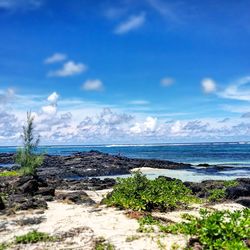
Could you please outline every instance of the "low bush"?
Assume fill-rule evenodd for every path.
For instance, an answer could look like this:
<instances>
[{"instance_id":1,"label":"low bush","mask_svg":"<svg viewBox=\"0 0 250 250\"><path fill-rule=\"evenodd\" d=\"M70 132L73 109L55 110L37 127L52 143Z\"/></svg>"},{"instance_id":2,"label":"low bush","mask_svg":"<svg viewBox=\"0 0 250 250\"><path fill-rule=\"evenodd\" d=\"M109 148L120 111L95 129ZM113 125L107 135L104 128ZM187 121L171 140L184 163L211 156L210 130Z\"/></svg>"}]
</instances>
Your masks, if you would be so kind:
<instances>
[{"instance_id":1,"label":"low bush","mask_svg":"<svg viewBox=\"0 0 250 250\"><path fill-rule=\"evenodd\" d=\"M104 199L104 203L110 206L116 206L123 209L130 209L140 211L147 211L158 210L163 211L172 210L178 207L181 207L197 200L191 193L191 190L186 187L181 181L177 180L173 180L169 181L162 177L152 180L147 179L147 177L140 172L135 172L132 177L126 178L125 179L119 178L114 188L113 192Z\"/></svg>"},{"instance_id":2,"label":"low bush","mask_svg":"<svg viewBox=\"0 0 250 250\"><path fill-rule=\"evenodd\" d=\"M159 226L159 227L161 226L160 222L152 217L152 215L148 214L150 215L147 215L139 219L138 218L139 227L137 231L139 232L146 233L150 233L155 231L154 228L154 226Z\"/></svg>"},{"instance_id":3,"label":"low bush","mask_svg":"<svg viewBox=\"0 0 250 250\"><path fill-rule=\"evenodd\" d=\"M8 246L6 243L0 243L0 250L6 250Z\"/></svg>"},{"instance_id":4,"label":"low bush","mask_svg":"<svg viewBox=\"0 0 250 250\"><path fill-rule=\"evenodd\" d=\"M213 189L210 191L209 192L208 200L211 202L215 202L220 201L224 199L225 199L226 195L225 189Z\"/></svg>"},{"instance_id":5,"label":"low bush","mask_svg":"<svg viewBox=\"0 0 250 250\"><path fill-rule=\"evenodd\" d=\"M30 232L29 232L26 234L20 236L16 236L15 239L15 243L18 244L25 244L41 242L54 241L55 239L55 238L46 233L34 230Z\"/></svg>"},{"instance_id":6,"label":"low bush","mask_svg":"<svg viewBox=\"0 0 250 250\"><path fill-rule=\"evenodd\" d=\"M224 187L220 188L221 189L217 188L209 190L208 189L208 194L209 194L207 198L209 202L218 202L224 200L226 197L226 189L231 187L235 187L239 185L238 181L234 180L227 180L229 181L224 181L223 184Z\"/></svg>"},{"instance_id":7,"label":"low bush","mask_svg":"<svg viewBox=\"0 0 250 250\"><path fill-rule=\"evenodd\" d=\"M229 181L224 181L223 183L225 188L234 187L238 186L239 184L239 182L235 180L227 180Z\"/></svg>"},{"instance_id":8,"label":"low bush","mask_svg":"<svg viewBox=\"0 0 250 250\"><path fill-rule=\"evenodd\" d=\"M97 239L96 238L95 247L94 249L97 250L115 250L115 249L114 245L113 245L105 240L103 237L101 237Z\"/></svg>"},{"instance_id":9,"label":"low bush","mask_svg":"<svg viewBox=\"0 0 250 250\"><path fill-rule=\"evenodd\" d=\"M219 250L245 250L249 249L243 241L249 239L250 233L250 209L245 209L242 211L237 211L233 212L225 211L208 212L207 210L201 210L199 219L190 215L185 218L189 222L178 223L166 226L161 226L160 229L165 232L177 234L178 233L184 234L193 237L197 237L199 241L203 246L204 250L208 249Z\"/></svg>"}]
</instances>

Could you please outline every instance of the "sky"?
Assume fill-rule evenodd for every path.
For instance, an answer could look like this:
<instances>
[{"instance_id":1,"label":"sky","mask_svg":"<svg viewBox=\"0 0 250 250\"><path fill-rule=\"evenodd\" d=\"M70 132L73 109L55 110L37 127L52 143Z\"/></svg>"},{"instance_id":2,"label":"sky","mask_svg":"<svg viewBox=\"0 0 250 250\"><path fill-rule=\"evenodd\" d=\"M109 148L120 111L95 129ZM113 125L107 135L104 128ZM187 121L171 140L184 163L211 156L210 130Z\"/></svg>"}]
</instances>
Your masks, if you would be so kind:
<instances>
[{"instance_id":1,"label":"sky","mask_svg":"<svg viewBox=\"0 0 250 250\"><path fill-rule=\"evenodd\" d=\"M41 136L41 144L125 144L225 141L250 141L250 29L250 0L203 0L119 0L115 1L103 0L0 0L0 145L19 145L22 127L25 122L27 111L31 111L35 121L35 132Z\"/></svg>"}]
</instances>

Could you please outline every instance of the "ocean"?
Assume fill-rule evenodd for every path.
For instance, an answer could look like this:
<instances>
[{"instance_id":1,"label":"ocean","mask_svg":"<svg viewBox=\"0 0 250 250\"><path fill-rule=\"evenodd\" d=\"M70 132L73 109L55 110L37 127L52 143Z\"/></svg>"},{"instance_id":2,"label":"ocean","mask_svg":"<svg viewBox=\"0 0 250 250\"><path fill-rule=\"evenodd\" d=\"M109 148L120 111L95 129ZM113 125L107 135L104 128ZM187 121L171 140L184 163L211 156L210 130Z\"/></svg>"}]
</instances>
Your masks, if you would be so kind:
<instances>
[{"instance_id":1,"label":"ocean","mask_svg":"<svg viewBox=\"0 0 250 250\"><path fill-rule=\"evenodd\" d=\"M188 170L158 170L148 171L144 172L151 178L154 178L160 175L164 175L181 179L184 181L199 181L211 179L221 179L225 180L243 177L250 177L250 143L242 142L220 143L201 143L179 144L156 144L134 145L92 145L78 146L80 145L72 146L61 145L59 146L43 146L39 148L39 151L44 153L56 155L69 155L76 152L81 152L93 150L97 150L105 153L116 154L128 157L154 159L168 160L176 162L189 163L197 166L194 171ZM204 163L233 167L233 169L216 172L218 171L209 171L198 166L197 165ZM16 152L17 147L0 147L0 153Z\"/></svg>"}]
</instances>

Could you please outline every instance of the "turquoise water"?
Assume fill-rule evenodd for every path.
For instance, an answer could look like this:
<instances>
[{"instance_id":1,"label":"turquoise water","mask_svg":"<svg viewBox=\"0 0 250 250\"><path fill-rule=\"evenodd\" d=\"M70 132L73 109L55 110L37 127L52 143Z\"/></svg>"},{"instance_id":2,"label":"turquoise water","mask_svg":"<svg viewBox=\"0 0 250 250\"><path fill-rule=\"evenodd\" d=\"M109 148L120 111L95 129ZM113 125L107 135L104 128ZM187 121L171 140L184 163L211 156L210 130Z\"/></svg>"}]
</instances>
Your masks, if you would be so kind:
<instances>
[{"instance_id":1,"label":"turquoise water","mask_svg":"<svg viewBox=\"0 0 250 250\"><path fill-rule=\"evenodd\" d=\"M69 155L80 151L81 152L92 150L98 150L105 153L118 154L129 157L138 158L157 159L168 160L177 162L190 163L196 165L203 163L205 163L232 166L234 169L217 172L210 171L197 167L196 171L182 170L159 170L147 171L147 175L152 178L153 178L159 175L164 175L172 177L176 177L185 180L199 181L207 179L233 179L239 177L250 177L250 144L246 143L239 143L213 143L191 144L162 144L140 145L110 145L76 146L46 146L40 147L40 151L50 154L59 155ZM0 153L7 152L15 152L17 148L15 147L0 147Z\"/></svg>"}]
</instances>

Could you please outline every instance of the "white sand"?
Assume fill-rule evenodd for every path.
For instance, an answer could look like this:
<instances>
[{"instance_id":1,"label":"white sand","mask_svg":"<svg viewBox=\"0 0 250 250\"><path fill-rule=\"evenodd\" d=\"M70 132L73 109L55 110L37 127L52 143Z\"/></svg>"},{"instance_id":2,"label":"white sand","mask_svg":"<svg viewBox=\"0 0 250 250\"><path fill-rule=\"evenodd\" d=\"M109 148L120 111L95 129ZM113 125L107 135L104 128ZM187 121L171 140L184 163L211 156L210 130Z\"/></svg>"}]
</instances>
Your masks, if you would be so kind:
<instances>
[{"instance_id":1,"label":"white sand","mask_svg":"<svg viewBox=\"0 0 250 250\"><path fill-rule=\"evenodd\" d=\"M139 226L137 220L131 219L124 215L124 211L120 211L113 208L108 208L104 206L92 206L69 204L57 202L48 202L48 209L42 214L37 214L37 211L25 211L12 216L0 216L0 226L5 223L6 228L3 230L0 229L0 242L8 242L13 240L14 236L24 234L34 229L54 235L61 235L64 231L72 235L66 239L66 241L59 243L41 243L30 246L13 247L10 249L82 249L84 250L93 249L94 245L94 238L99 237L103 237L115 246L115 249L128 250L126 249L136 250L171 249L172 244L177 243L181 249L185 246L187 238L180 235L176 235L155 233L145 234L136 232ZM164 217L175 222L182 221L181 216L182 212L198 215L198 211L201 206L195 205L191 211L180 211L168 213L153 213L160 217ZM30 218L41 217L45 220L38 225L19 226L15 221L29 217ZM230 204L221 204L212 207L216 209L223 209L236 210L244 208L241 205L232 203ZM87 191L91 198L99 202L108 190L102 191ZM140 238L127 243L126 239L129 236L135 236Z\"/></svg>"}]
</instances>

